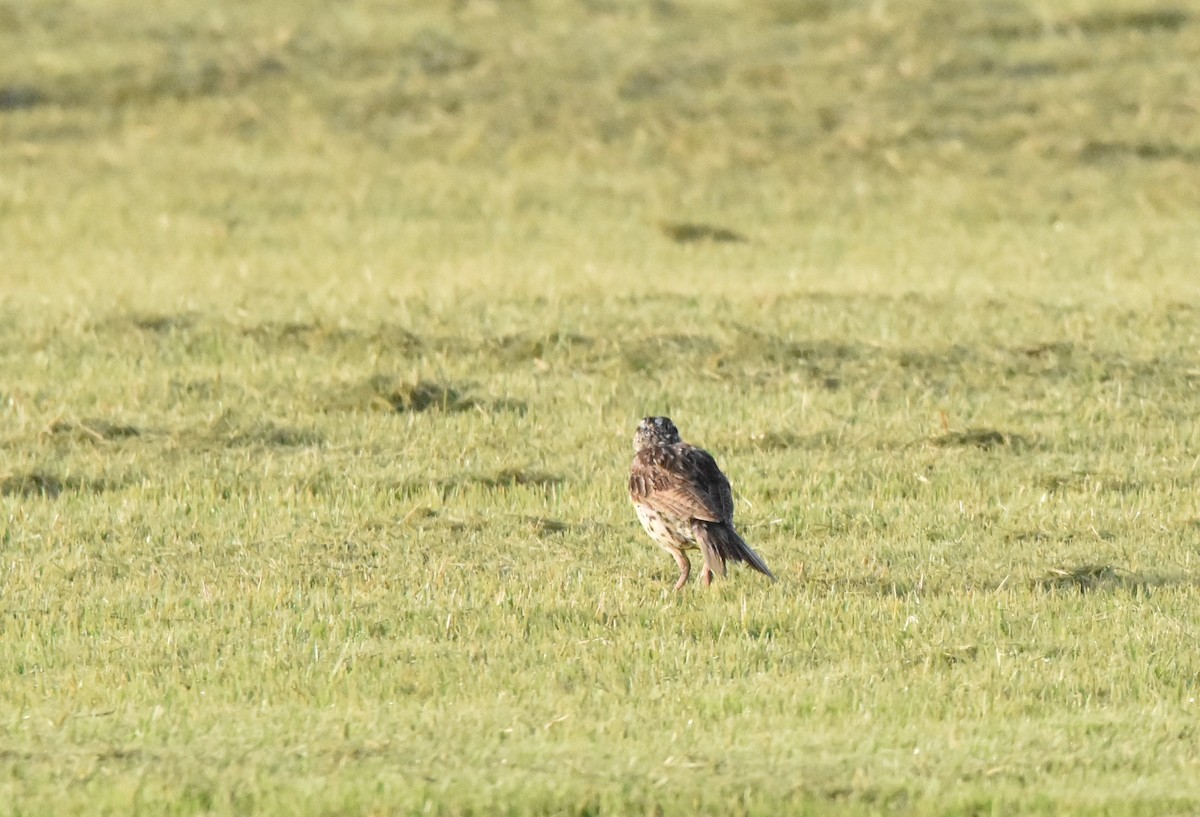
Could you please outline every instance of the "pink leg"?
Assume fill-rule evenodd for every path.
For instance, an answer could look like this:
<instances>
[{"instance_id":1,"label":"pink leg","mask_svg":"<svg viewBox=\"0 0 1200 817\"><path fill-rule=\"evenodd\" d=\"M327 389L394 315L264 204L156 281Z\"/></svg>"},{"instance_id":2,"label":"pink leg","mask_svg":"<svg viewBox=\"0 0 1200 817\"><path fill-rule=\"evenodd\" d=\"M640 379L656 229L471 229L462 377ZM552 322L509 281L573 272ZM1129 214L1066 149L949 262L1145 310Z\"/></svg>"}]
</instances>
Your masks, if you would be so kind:
<instances>
[{"instance_id":1,"label":"pink leg","mask_svg":"<svg viewBox=\"0 0 1200 817\"><path fill-rule=\"evenodd\" d=\"M690 561L687 557L681 550L671 549L670 551L674 557L680 569L680 576L674 587L675 592L681 590L689 580L691 569Z\"/></svg>"}]
</instances>

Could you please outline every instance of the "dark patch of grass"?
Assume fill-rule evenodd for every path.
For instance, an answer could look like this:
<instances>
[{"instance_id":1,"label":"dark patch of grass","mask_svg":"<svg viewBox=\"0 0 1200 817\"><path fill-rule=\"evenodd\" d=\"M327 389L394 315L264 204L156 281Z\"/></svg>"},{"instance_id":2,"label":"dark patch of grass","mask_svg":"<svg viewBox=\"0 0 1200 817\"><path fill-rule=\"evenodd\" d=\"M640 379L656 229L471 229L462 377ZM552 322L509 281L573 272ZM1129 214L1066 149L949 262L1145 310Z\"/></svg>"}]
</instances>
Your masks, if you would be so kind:
<instances>
[{"instance_id":1,"label":"dark patch of grass","mask_svg":"<svg viewBox=\"0 0 1200 817\"><path fill-rule=\"evenodd\" d=\"M22 84L8 84L0 87L0 112L4 112L28 109L44 104L49 101L45 93L35 86Z\"/></svg>"},{"instance_id":2,"label":"dark patch of grass","mask_svg":"<svg viewBox=\"0 0 1200 817\"><path fill-rule=\"evenodd\" d=\"M1135 142L1116 140L1089 140L1080 148L1079 157L1083 162L1098 163L1120 159L1131 158L1146 161L1156 161L1179 160L1191 163L1200 162L1200 150L1171 143Z\"/></svg>"},{"instance_id":3,"label":"dark patch of grass","mask_svg":"<svg viewBox=\"0 0 1200 817\"><path fill-rule=\"evenodd\" d=\"M825 371L843 363L858 360L871 353L878 354L878 350L862 345L837 342L820 339L806 340L797 340L767 333L749 326L737 325L738 337L722 353L732 360L757 358L769 363L794 365L798 363L806 364L812 371Z\"/></svg>"},{"instance_id":4,"label":"dark patch of grass","mask_svg":"<svg viewBox=\"0 0 1200 817\"><path fill-rule=\"evenodd\" d=\"M142 435L142 429L132 425L100 419L87 419L77 422L58 420L51 424L49 431L52 435L61 436L71 436L81 439L87 439L98 442L120 440L138 437Z\"/></svg>"},{"instance_id":5,"label":"dark patch of grass","mask_svg":"<svg viewBox=\"0 0 1200 817\"><path fill-rule=\"evenodd\" d=\"M993 14L980 30L986 36L1000 40L1034 38L1078 32L1087 35L1104 35L1119 34L1134 31L1144 33L1158 31L1175 32L1187 25L1190 19L1188 13L1178 8L1167 7L1141 10L1104 10L1078 17L1055 21L1041 20L1025 12L1017 14Z\"/></svg>"},{"instance_id":6,"label":"dark patch of grass","mask_svg":"<svg viewBox=\"0 0 1200 817\"><path fill-rule=\"evenodd\" d=\"M229 447L261 446L275 448L310 447L321 446L324 442L324 437L314 430L283 426L266 423L225 437Z\"/></svg>"},{"instance_id":7,"label":"dark patch of grass","mask_svg":"<svg viewBox=\"0 0 1200 817\"><path fill-rule=\"evenodd\" d=\"M786 431L769 431L750 435L747 441L751 447L757 450L785 450L804 446L805 436Z\"/></svg>"},{"instance_id":8,"label":"dark patch of grass","mask_svg":"<svg viewBox=\"0 0 1200 817\"><path fill-rule=\"evenodd\" d=\"M173 399L186 401L213 399L221 395L228 385L219 377L188 380L181 380L173 379L169 381L168 388Z\"/></svg>"},{"instance_id":9,"label":"dark patch of grass","mask_svg":"<svg viewBox=\"0 0 1200 817\"><path fill-rule=\"evenodd\" d=\"M1164 8L1122 11L1101 11L1077 19L1069 25L1086 34L1116 34L1134 31L1139 32L1166 31L1173 32L1180 29L1189 22L1189 15L1180 8Z\"/></svg>"},{"instance_id":10,"label":"dark patch of grass","mask_svg":"<svg viewBox=\"0 0 1200 817\"><path fill-rule=\"evenodd\" d=\"M1045 490L1052 492L1057 492L1070 489L1097 492L1115 492L1122 493L1135 491L1142 487L1141 483L1110 474L1100 474L1083 471L1074 471L1069 473L1052 475L1042 478L1041 483Z\"/></svg>"},{"instance_id":11,"label":"dark patch of grass","mask_svg":"<svg viewBox=\"0 0 1200 817\"><path fill-rule=\"evenodd\" d=\"M569 353L578 349L588 349L595 346L595 340L590 337L574 333L557 331L543 334L513 334L500 337L495 343L495 347L500 356L509 361L541 360L551 353Z\"/></svg>"},{"instance_id":12,"label":"dark patch of grass","mask_svg":"<svg viewBox=\"0 0 1200 817\"><path fill-rule=\"evenodd\" d=\"M1023 79L1054 76L1064 69L1060 64L1048 61L1022 61L1002 66L1000 70L1003 74L1014 78Z\"/></svg>"},{"instance_id":13,"label":"dark patch of grass","mask_svg":"<svg viewBox=\"0 0 1200 817\"><path fill-rule=\"evenodd\" d=\"M54 499L62 493L66 486L63 480L52 474L42 471L31 471L26 473L13 474L0 479L0 496L40 497Z\"/></svg>"},{"instance_id":14,"label":"dark patch of grass","mask_svg":"<svg viewBox=\"0 0 1200 817\"><path fill-rule=\"evenodd\" d=\"M436 381L420 380L404 382L386 375L375 375L361 386L348 388L333 401L334 407L348 409L380 409L402 413L415 413L431 411L452 412L467 411L478 407L482 404L475 398L469 396L457 386Z\"/></svg>"},{"instance_id":15,"label":"dark patch of grass","mask_svg":"<svg viewBox=\"0 0 1200 817\"><path fill-rule=\"evenodd\" d=\"M405 526L419 530L428 530L439 529L453 533L476 532L483 529L484 523L476 518L468 519L446 514L445 512L424 506L420 506L412 510L398 521Z\"/></svg>"},{"instance_id":16,"label":"dark patch of grass","mask_svg":"<svg viewBox=\"0 0 1200 817\"><path fill-rule=\"evenodd\" d=\"M770 430L756 432L746 435L730 436L718 439L713 445L720 450L725 451L743 450L764 451L803 450L817 450L835 445L839 438L837 433L830 431L824 431L807 434L798 433L788 430Z\"/></svg>"},{"instance_id":17,"label":"dark patch of grass","mask_svg":"<svg viewBox=\"0 0 1200 817\"><path fill-rule=\"evenodd\" d=\"M390 353L405 355L411 354L422 346L421 338L401 326L384 325L371 330L362 330L337 326L330 326L318 322L286 321L282 322L266 322L241 328L242 333L268 349L279 347L298 347L306 349L337 349L353 345L368 346Z\"/></svg>"},{"instance_id":18,"label":"dark patch of grass","mask_svg":"<svg viewBox=\"0 0 1200 817\"><path fill-rule=\"evenodd\" d=\"M1047 28L1037 21L998 21L988 25L981 30L983 34L995 40L1004 41L1041 36L1047 32Z\"/></svg>"},{"instance_id":19,"label":"dark patch of grass","mask_svg":"<svg viewBox=\"0 0 1200 817\"><path fill-rule=\"evenodd\" d=\"M236 94L259 82L288 73L289 60L284 52L290 38L284 37L250 43L228 43L220 52L192 42L168 38L160 57L135 66L126 64L96 73L61 77L56 95L76 106L119 105L137 106L169 99L184 101L207 97Z\"/></svg>"},{"instance_id":20,"label":"dark patch of grass","mask_svg":"<svg viewBox=\"0 0 1200 817\"><path fill-rule=\"evenodd\" d=\"M102 493L120 486L121 482L105 479L86 480L76 477L60 477L46 470L36 469L27 472L11 474L0 479L0 496L11 496L29 498L57 499L63 493L80 491L85 492Z\"/></svg>"},{"instance_id":21,"label":"dark patch of grass","mask_svg":"<svg viewBox=\"0 0 1200 817\"><path fill-rule=\"evenodd\" d=\"M932 351L920 350L901 350L895 354L895 361L901 368L934 374L940 374L949 369L961 368L967 360L972 357L972 350L962 346L956 345Z\"/></svg>"},{"instance_id":22,"label":"dark patch of grass","mask_svg":"<svg viewBox=\"0 0 1200 817\"><path fill-rule=\"evenodd\" d=\"M375 378L373 382L376 390L377 401L382 400L395 411L400 413L433 411L456 412L480 408L511 407L517 403L488 403L468 395L458 387L449 384L421 380L409 383L400 383L389 386L388 378Z\"/></svg>"},{"instance_id":23,"label":"dark patch of grass","mask_svg":"<svg viewBox=\"0 0 1200 817\"><path fill-rule=\"evenodd\" d=\"M1005 542L1028 543L1043 543L1052 541L1059 542L1070 542L1076 538L1076 534L1070 531L1062 532L1051 532L1035 529L1016 529L1005 532L1004 537Z\"/></svg>"},{"instance_id":24,"label":"dark patch of grass","mask_svg":"<svg viewBox=\"0 0 1200 817\"><path fill-rule=\"evenodd\" d=\"M958 432L948 432L933 438L932 443L939 447L971 447L987 450L999 447L1008 447L1014 449L1021 449L1029 446L1029 441L1024 437L1020 435L988 428L976 428Z\"/></svg>"},{"instance_id":25,"label":"dark patch of grass","mask_svg":"<svg viewBox=\"0 0 1200 817\"><path fill-rule=\"evenodd\" d=\"M1167 582L1161 578L1149 577L1107 564L1084 564L1071 568L1052 568L1043 576L1033 580L1033 586L1038 589L1050 591L1076 591L1084 593L1105 589L1111 590L1121 589L1136 593L1148 593L1152 587L1159 586Z\"/></svg>"},{"instance_id":26,"label":"dark patch of grass","mask_svg":"<svg viewBox=\"0 0 1200 817\"><path fill-rule=\"evenodd\" d=\"M663 233L672 240L678 243L693 243L703 241L708 241L722 243L744 243L749 240L742 234L727 228L708 224L688 222L661 222L659 226Z\"/></svg>"},{"instance_id":27,"label":"dark patch of grass","mask_svg":"<svg viewBox=\"0 0 1200 817\"><path fill-rule=\"evenodd\" d=\"M467 477L467 481L490 488L535 487L541 488L557 486L565 481L563 477L559 475L533 469L511 468L504 468L490 474L478 475Z\"/></svg>"},{"instance_id":28,"label":"dark patch of grass","mask_svg":"<svg viewBox=\"0 0 1200 817\"><path fill-rule=\"evenodd\" d=\"M285 321L281 322L267 322L243 328L243 332L246 336L271 343L276 343L299 340L306 343L315 336L339 336L338 332L324 329L318 323L299 321Z\"/></svg>"},{"instance_id":29,"label":"dark patch of grass","mask_svg":"<svg viewBox=\"0 0 1200 817\"><path fill-rule=\"evenodd\" d=\"M164 334L179 330L191 328L196 323L196 316L190 313L135 313L124 315L117 315L107 321L107 325L116 328L127 326L149 333Z\"/></svg>"},{"instance_id":30,"label":"dark patch of grass","mask_svg":"<svg viewBox=\"0 0 1200 817\"><path fill-rule=\"evenodd\" d=\"M762 5L771 22L782 25L792 25L824 21L832 15L836 7L832 0L770 0Z\"/></svg>"},{"instance_id":31,"label":"dark patch of grass","mask_svg":"<svg viewBox=\"0 0 1200 817\"><path fill-rule=\"evenodd\" d=\"M673 365L680 365L681 359L708 358L718 353L720 346L715 339L707 336L686 334L655 334L632 339L621 345L621 354L626 365L633 371L652 371L661 369L665 361Z\"/></svg>"},{"instance_id":32,"label":"dark patch of grass","mask_svg":"<svg viewBox=\"0 0 1200 817\"><path fill-rule=\"evenodd\" d=\"M973 661L979 656L979 650L978 645L957 645L942 649L935 657L943 663L953 666L954 665Z\"/></svg>"},{"instance_id":33,"label":"dark patch of grass","mask_svg":"<svg viewBox=\"0 0 1200 817\"><path fill-rule=\"evenodd\" d=\"M402 494L411 496L432 488L444 499L469 486L481 487L491 490L506 490L522 487L530 487L539 489L552 488L562 484L567 480L560 475L534 469L512 468L503 468L490 473L464 473L446 477L421 480L407 480L397 485L397 491Z\"/></svg>"},{"instance_id":34,"label":"dark patch of grass","mask_svg":"<svg viewBox=\"0 0 1200 817\"><path fill-rule=\"evenodd\" d=\"M1070 357L1074 352L1074 345L1066 342L1048 342L1015 348L1012 352L1033 359L1043 359L1047 358Z\"/></svg>"},{"instance_id":35,"label":"dark patch of grass","mask_svg":"<svg viewBox=\"0 0 1200 817\"><path fill-rule=\"evenodd\" d=\"M535 533L541 535L566 533L571 530L571 526L560 520L535 516L527 516L522 519Z\"/></svg>"},{"instance_id":36,"label":"dark patch of grass","mask_svg":"<svg viewBox=\"0 0 1200 817\"><path fill-rule=\"evenodd\" d=\"M366 340L381 351L392 353L409 355L420 349L423 344L421 338L412 332L400 326L385 325L378 328L367 336Z\"/></svg>"},{"instance_id":37,"label":"dark patch of grass","mask_svg":"<svg viewBox=\"0 0 1200 817\"><path fill-rule=\"evenodd\" d=\"M705 335L678 333L664 333L648 335L632 341L630 345L632 349L640 351L645 350L664 353L689 353L710 354L718 350L719 345L716 339Z\"/></svg>"},{"instance_id":38,"label":"dark patch of grass","mask_svg":"<svg viewBox=\"0 0 1200 817\"><path fill-rule=\"evenodd\" d=\"M728 73L728 65L718 61L703 59L681 58L640 65L631 69L617 87L617 93L624 100L631 103L644 103L659 99L678 100L682 102L694 98L705 90L714 88L722 82Z\"/></svg>"},{"instance_id":39,"label":"dark patch of grass","mask_svg":"<svg viewBox=\"0 0 1200 817\"><path fill-rule=\"evenodd\" d=\"M440 76L468 69L478 63L480 55L477 51L465 47L444 31L432 28L424 28L417 32L409 41L404 50L404 55L413 60L423 73L430 76Z\"/></svg>"},{"instance_id":40,"label":"dark patch of grass","mask_svg":"<svg viewBox=\"0 0 1200 817\"><path fill-rule=\"evenodd\" d=\"M422 523L432 519L436 519L439 515L437 510L426 506L417 506L408 512L401 520L404 524L412 525L416 527L420 527Z\"/></svg>"},{"instance_id":41,"label":"dark patch of grass","mask_svg":"<svg viewBox=\"0 0 1200 817\"><path fill-rule=\"evenodd\" d=\"M832 391L840 389L848 382L858 382L868 378L869 368L881 361L881 355L870 346L835 343L821 340L797 341L739 326L739 336L709 356L705 363L723 378L768 382L782 373L803 374L810 383L817 387Z\"/></svg>"}]
</instances>

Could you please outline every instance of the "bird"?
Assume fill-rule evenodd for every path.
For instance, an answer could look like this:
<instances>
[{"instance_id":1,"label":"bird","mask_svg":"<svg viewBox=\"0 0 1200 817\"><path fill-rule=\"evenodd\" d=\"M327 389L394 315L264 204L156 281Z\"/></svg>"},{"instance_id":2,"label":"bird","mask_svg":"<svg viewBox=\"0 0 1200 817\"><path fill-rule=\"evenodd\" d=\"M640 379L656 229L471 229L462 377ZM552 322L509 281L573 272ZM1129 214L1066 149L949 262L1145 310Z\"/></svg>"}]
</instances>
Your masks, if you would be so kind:
<instances>
[{"instance_id":1,"label":"bird","mask_svg":"<svg viewBox=\"0 0 1200 817\"><path fill-rule=\"evenodd\" d=\"M773 580L774 576L763 560L738 534L733 525L733 501L730 483L710 454L702 448L683 442L676 426L667 416L642 418L633 436L634 456L629 477L629 495L642 525L651 538L674 557L681 572L673 590L680 591L687 583L691 574L691 563L685 551L699 548L704 561L701 579L702 586L709 586L714 576L726 576L726 561L741 561Z\"/></svg>"}]
</instances>

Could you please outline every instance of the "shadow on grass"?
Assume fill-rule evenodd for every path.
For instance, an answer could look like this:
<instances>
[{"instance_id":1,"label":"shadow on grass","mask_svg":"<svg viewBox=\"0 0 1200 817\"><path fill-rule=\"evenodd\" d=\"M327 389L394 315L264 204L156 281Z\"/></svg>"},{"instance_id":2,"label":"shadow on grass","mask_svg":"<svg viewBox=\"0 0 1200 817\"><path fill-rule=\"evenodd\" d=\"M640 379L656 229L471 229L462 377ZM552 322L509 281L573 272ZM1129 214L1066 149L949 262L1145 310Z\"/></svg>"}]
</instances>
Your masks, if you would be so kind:
<instances>
[{"instance_id":1,"label":"shadow on grass","mask_svg":"<svg viewBox=\"0 0 1200 817\"><path fill-rule=\"evenodd\" d=\"M207 440L212 440L231 448L259 446L277 448L321 446L325 441L324 436L314 430L278 425L268 422L255 423L246 428L235 428L228 417L224 417L200 435ZM153 433L132 425L100 419L86 419L81 421L56 420L49 428L49 434L59 439L88 441L96 443L113 442L138 438Z\"/></svg>"},{"instance_id":2,"label":"shadow on grass","mask_svg":"<svg viewBox=\"0 0 1200 817\"><path fill-rule=\"evenodd\" d=\"M704 241L720 243L746 243L748 239L744 235L727 228L708 224L685 222L670 222L664 221L659 224L661 231L669 238L677 243L694 243Z\"/></svg>"},{"instance_id":3,"label":"shadow on grass","mask_svg":"<svg viewBox=\"0 0 1200 817\"><path fill-rule=\"evenodd\" d=\"M1140 573L1107 564L1084 564L1071 568L1052 568L1044 575L1033 580L1031 585L1037 589L1050 592L1075 592L1084 593L1100 591L1125 591L1137 595L1148 595L1153 589L1185 583L1184 578Z\"/></svg>"},{"instance_id":4,"label":"shadow on grass","mask_svg":"<svg viewBox=\"0 0 1200 817\"><path fill-rule=\"evenodd\" d=\"M490 473L457 474L447 477L422 480L410 480L399 483L396 487L396 491L405 496L415 496L432 489L444 500L449 497L465 489L478 488L495 491L506 491L518 488L529 488L541 490L557 487L566 482L565 478L561 475L534 469L504 468ZM547 526L552 527L554 521L548 521Z\"/></svg>"},{"instance_id":5,"label":"shadow on grass","mask_svg":"<svg viewBox=\"0 0 1200 817\"><path fill-rule=\"evenodd\" d=\"M538 538L556 537L569 532L584 530L586 526L574 525L559 519L523 514L512 515L506 514L493 518L474 516L466 518L424 506L418 506L399 520L404 526L419 529L439 528L453 533L476 532L486 529L499 530L509 529L533 534Z\"/></svg>"},{"instance_id":6,"label":"shadow on grass","mask_svg":"<svg viewBox=\"0 0 1200 817\"><path fill-rule=\"evenodd\" d=\"M466 476L465 481L489 488L498 488L502 489L531 486L540 488L557 486L565 481L562 476L542 471L511 468L504 468L490 474Z\"/></svg>"},{"instance_id":7,"label":"shadow on grass","mask_svg":"<svg viewBox=\"0 0 1200 817\"><path fill-rule=\"evenodd\" d=\"M329 407L340 410L381 410L402 413L440 412L449 413L476 410L525 412L526 403L514 400L484 400L468 394L463 386L430 380L400 381L385 375L376 375L363 384L346 388L330 400Z\"/></svg>"},{"instance_id":8,"label":"shadow on grass","mask_svg":"<svg viewBox=\"0 0 1200 817\"><path fill-rule=\"evenodd\" d=\"M1080 34L1096 36L1154 32L1158 31L1177 32L1189 22L1189 14L1180 8L1172 7L1151 9L1099 11L1081 16L1065 18L1057 21L1041 19L1029 14L1002 16L984 26L983 32L996 39L1040 38L1050 34L1061 35L1076 32Z\"/></svg>"},{"instance_id":9,"label":"shadow on grass","mask_svg":"<svg viewBox=\"0 0 1200 817\"><path fill-rule=\"evenodd\" d=\"M96 326L99 329L120 331L130 329L153 334L167 334L174 331L192 328L197 324L198 317L191 312L167 313L136 312L116 314L99 322Z\"/></svg>"},{"instance_id":10,"label":"shadow on grass","mask_svg":"<svg viewBox=\"0 0 1200 817\"><path fill-rule=\"evenodd\" d=\"M1136 572L1112 565L1089 563L1067 568L1052 568L1042 575L1026 580L1013 581L1014 576L978 575L953 575L906 577L894 576L885 570L873 575L833 576L801 576L796 583L830 594L840 593L898 598L911 596L926 597L958 596L976 593L999 593L1023 587L1051 593L1127 592L1136 596L1148 596L1156 589L1177 586L1196 586L1197 580L1184 576Z\"/></svg>"},{"instance_id":11,"label":"shadow on grass","mask_svg":"<svg viewBox=\"0 0 1200 817\"><path fill-rule=\"evenodd\" d=\"M29 472L10 474L0 479L0 496L10 496L35 499L56 499L64 493L75 492L101 493L120 487L121 483L105 479L86 480L75 477L64 478L45 470L36 469Z\"/></svg>"},{"instance_id":12,"label":"shadow on grass","mask_svg":"<svg viewBox=\"0 0 1200 817\"><path fill-rule=\"evenodd\" d=\"M1021 450L1029 447L1030 443L1026 438L1020 435L988 428L974 428L959 432L948 432L939 436L932 438L931 442L937 447L972 447L985 450L1001 447L1007 447L1013 450Z\"/></svg>"},{"instance_id":13,"label":"shadow on grass","mask_svg":"<svg viewBox=\"0 0 1200 817\"><path fill-rule=\"evenodd\" d=\"M808 387L831 391L856 387L889 392L913 389L940 391L962 387L963 382L1032 381L1078 377L1100 380L1117 377L1132 383L1159 383L1172 361L1141 359L1054 341L1006 347L950 345L930 347L891 347L764 331L761 327L728 322L719 330L685 333L630 330L601 335L552 330L483 335L420 335L400 324L386 324L356 327L318 321L266 322L246 326L192 312L144 313L115 314L92 325L101 334L187 341L181 351L192 356L209 356L233 337L244 338L270 356L285 348L358 359L379 355L417 362L429 356L468 359L485 367L535 365L540 372L559 365L581 372L671 373L683 370L741 384L777 385L784 378L798 378ZM518 401L476 397L464 383L379 374L338 386L324 403L329 410L380 410L400 412L523 411L526 405ZM946 435L933 441L942 446L1020 447L1024 438L1003 430L978 429ZM172 382L172 393L182 400L220 391L221 383ZM939 301L905 301L906 308L929 311L944 307ZM840 299L813 296L807 301L837 305ZM650 296L635 300L640 308L656 300Z\"/></svg>"},{"instance_id":14,"label":"shadow on grass","mask_svg":"<svg viewBox=\"0 0 1200 817\"><path fill-rule=\"evenodd\" d=\"M1111 473L1098 473L1083 471L1073 471L1069 473L1048 475L1040 479L1040 485L1049 493L1059 493L1069 491L1081 491L1089 493L1111 492L1122 493L1134 492L1142 488L1144 483L1127 479Z\"/></svg>"},{"instance_id":15,"label":"shadow on grass","mask_svg":"<svg viewBox=\"0 0 1200 817\"><path fill-rule=\"evenodd\" d=\"M841 439L841 434L837 431L827 430L804 434L781 429L735 435L724 435L713 439L713 448L724 452L743 451L752 451L759 452L797 450L804 451L815 451L835 447Z\"/></svg>"},{"instance_id":16,"label":"shadow on grass","mask_svg":"<svg viewBox=\"0 0 1200 817\"><path fill-rule=\"evenodd\" d=\"M325 440L321 434L313 430L263 423L242 431L231 434L224 439L228 447L245 447L260 446L274 448L315 447L323 444Z\"/></svg>"},{"instance_id":17,"label":"shadow on grass","mask_svg":"<svg viewBox=\"0 0 1200 817\"><path fill-rule=\"evenodd\" d=\"M1200 150L1172 143L1088 140L1079 151L1079 160L1090 163L1101 163L1112 160L1131 158L1146 161L1157 161L1178 160L1190 163L1200 162Z\"/></svg>"},{"instance_id":18,"label":"shadow on grass","mask_svg":"<svg viewBox=\"0 0 1200 817\"><path fill-rule=\"evenodd\" d=\"M1154 9L1101 11L1081 17L1069 25L1086 34L1123 34L1128 32L1177 31L1189 22L1189 15L1181 9L1168 7Z\"/></svg>"},{"instance_id":19,"label":"shadow on grass","mask_svg":"<svg viewBox=\"0 0 1200 817\"><path fill-rule=\"evenodd\" d=\"M536 534L541 535L555 535L568 532L572 530L573 526L561 520L550 518L534 516L523 516L521 518L524 524Z\"/></svg>"},{"instance_id":20,"label":"shadow on grass","mask_svg":"<svg viewBox=\"0 0 1200 817\"><path fill-rule=\"evenodd\" d=\"M0 112L28 109L49 102L48 97L36 86L20 84L0 85Z\"/></svg>"},{"instance_id":21,"label":"shadow on grass","mask_svg":"<svg viewBox=\"0 0 1200 817\"><path fill-rule=\"evenodd\" d=\"M557 331L543 333L514 333L499 337L494 344L493 353L502 360L512 363L520 363L544 359L553 353L569 355L595 347L596 342L593 338L577 333Z\"/></svg>"},{"instance_id":22,"label":"shadow on grass","mask_svg":"<svg viewBox=\"0 0 1200 817\"><path fill-rule=\"evenodd\" d=\"M673 367L679 365L682 360L699 358L706 359L718 353L721 347L717 340L708 336L696 334L666 333L662 334L648 334L640 337L622 338L619 347L620 356L626 370L641 372L658 372L666 365Z\"/></svg>"},{"instance_id":23,"label":"shadow on grass","mask_svg":"<svg viewBox=\"0 0 1200 817\"><path fill-rule=\"evenodd\" d=\"M343 347L370 345L395 354L411 355L422 347L422 341L418 336L400 326L387 325L368 330L351 328L339 325L333 326L307 321L286 321L282 322L267 322L241 327L241 334L268 349L279 347L332 350Z\"/></svg>"},{"instance_id":24,"label":"shadow on grass","mask_svg":"<svg viewBox=\"0 0 1200 817\"><path fill-rule=\"evenodd\" d=\"M132 425L96 418L91 418L78 421L56 420L49 428L49 433L54 436L89 440L97 442L115 441L139 437L143 433L142 429Z\"/></svg>"}]
</instances>

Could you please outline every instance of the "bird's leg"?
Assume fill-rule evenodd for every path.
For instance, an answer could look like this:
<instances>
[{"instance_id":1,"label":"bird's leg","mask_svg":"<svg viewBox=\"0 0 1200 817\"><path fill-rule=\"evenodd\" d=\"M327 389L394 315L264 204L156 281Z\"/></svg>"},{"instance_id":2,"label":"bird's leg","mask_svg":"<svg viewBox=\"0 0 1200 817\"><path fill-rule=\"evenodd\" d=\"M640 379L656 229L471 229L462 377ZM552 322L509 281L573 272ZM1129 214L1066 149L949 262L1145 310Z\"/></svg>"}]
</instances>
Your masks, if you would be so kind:
<instances>
[{"instance_id":1,"label":"bird's leg","mask_svg":"<svg viewBox=\"0 0 1200 817\"><path fill-rule=\"evenodd\" d=\"M686 555L680 550L672 548L670 551L674 557L680 569L680 576L674 587L675 592L681 590L689 579L691 570L690 562Z\"/></svg>"},{"instance_id":2,"label":"bird's leg","mask_svg":"<svg viewBox=\"0 0 1200 817\"><path fill-rule=\"evenodd\" d=\"M701 582L704 587L709 587L714 576L714 573L706 564L701 573Z\"/></svg>"}]
</instances>

